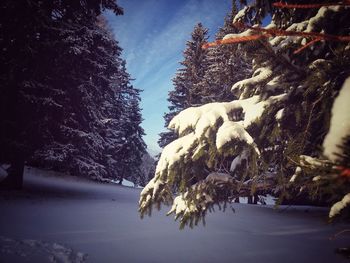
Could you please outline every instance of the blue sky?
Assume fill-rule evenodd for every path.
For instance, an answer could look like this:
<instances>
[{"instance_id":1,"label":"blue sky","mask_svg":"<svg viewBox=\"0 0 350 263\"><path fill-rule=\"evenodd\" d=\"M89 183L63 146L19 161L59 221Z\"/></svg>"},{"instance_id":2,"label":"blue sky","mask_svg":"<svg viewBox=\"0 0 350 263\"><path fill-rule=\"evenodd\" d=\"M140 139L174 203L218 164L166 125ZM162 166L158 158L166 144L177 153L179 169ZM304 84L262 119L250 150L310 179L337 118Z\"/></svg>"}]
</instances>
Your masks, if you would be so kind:
<instances>
[{"instance_id":1,"label":"blue sky","mask_svg":"<svg viewBox=\"0 0 350 263\"><path fill-rule=\"evenodd\" d=\"M186 41L190 39L190 35L195 25L200 22L209 29L210 37L214 36L217 30L223 23L224 18L231 8L231 0L120 0L116 2L124 8L124 15L116 17L110 13L105 14L107 18L115 36L123 50L123 58L126 59L128 71L135 80L132 84L136 87L143 90L141 97L142 114L144 119L142 126L147 134L144 138L151 155L161 151L157 143L159 133L165 130L164 125L163 114L168 111L167 95L172 88L172 80L179 66L179 62L183 60L182 52L185 48Z\"/></svg>"}]
</instances>

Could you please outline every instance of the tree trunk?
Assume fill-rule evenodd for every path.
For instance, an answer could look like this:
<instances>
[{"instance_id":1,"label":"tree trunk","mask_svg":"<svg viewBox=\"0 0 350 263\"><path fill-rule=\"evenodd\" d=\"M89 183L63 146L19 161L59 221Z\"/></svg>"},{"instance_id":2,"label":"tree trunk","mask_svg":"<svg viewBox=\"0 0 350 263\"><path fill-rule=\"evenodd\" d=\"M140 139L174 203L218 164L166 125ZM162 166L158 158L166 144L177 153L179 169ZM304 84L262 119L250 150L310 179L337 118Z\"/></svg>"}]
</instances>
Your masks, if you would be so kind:
<instances>
[{"instance_id":1,"label":"tree trunk","mask_svg":"<svg viewBox=\"0 0 350 263\"><path fill-rule=\"evenodd\" d=\"M248 196L248 204L253 204L253 197L252 196Z\"/></svg>"},{"instance_id":2,"label":"tree trunk","mask_svg":"<svg viewBox=\"0 0 350 263\"><path fill-rule=\"evenodd\" d=\"M253 198L253 204L257 204L259 199L258 196L259 195L254 195Z\"/></svg>"},{"instance_id":3,"label":"tree trunk","mask_svg":"<svg viewBox=\"0 0 350 263\"><path fill-rule=\"evenodd\" d=\"M0 182L0 189L7 190L18 190L22 189L23 185L24 162L24 158L16 158L13 162L12 160L11 166L7 169L8 174L6 178Z\"/></svg>"}]
</instances>

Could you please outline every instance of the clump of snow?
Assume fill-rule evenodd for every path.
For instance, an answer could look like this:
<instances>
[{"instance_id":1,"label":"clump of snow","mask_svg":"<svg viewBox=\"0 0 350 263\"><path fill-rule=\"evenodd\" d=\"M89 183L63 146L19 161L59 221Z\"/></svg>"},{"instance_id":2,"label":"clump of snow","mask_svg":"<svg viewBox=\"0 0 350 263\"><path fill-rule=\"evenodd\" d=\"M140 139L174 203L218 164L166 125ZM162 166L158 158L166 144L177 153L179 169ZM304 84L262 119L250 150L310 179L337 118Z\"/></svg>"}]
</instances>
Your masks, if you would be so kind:
<instances>
[{"instance_id":1,"label":"clump of snow","mask_svg":"<svg viewBox=\"0 0 350 263\"><path fill-rule=\"evenodd\" d=\"M239 101L232 101L234 102L220 103L209 103L199 107L191 107L187 109L182 111L171 120L168 127L169 128L174 130L180 134L189 129L196 130L196 134L200 133L207 127L214 124L216 120L220 117L224 120L228 120L229 118L228 113L234 109L240 107Z\"/></svg>"},{"instance_id":2,"label":"clump of snow","mask_svg":"<svg viewBox=\"0 0 350 263\"><path fill-rule=\"evenodd\" d=\"M171 208L167 214L168 215L175 213L175 218L177 218L182 214L186 215L189 214L198 212L198 209L196 205L192 202L187 201L185 198L187 194L187 191L185 194L177 196L174 200Z\"/></svg>"},{"instance_id":3,"label":"clump of snow","mask_svg":"<svg viewBox=\"0 0 350 263\"><path fill-rule=\"evenodd\" d=\"M268 68L269 67L265 67L263 68L259 68L256 70L251 78L245 79L238 82L237 82L232 86L231 91L242 99L246 98L248 93L249 92L253 89L255 89L259 85L266 84L270 79L273 73L272 69Z\"/></svg>"},{"instance_id":4,"label":"clump of snow","mask_svg":"<svg viewBox=\"0 0 350 263\"><path fill-rule=\"evenodd\" d=\"M241 164L243 161L243 160L247 160L249 155L248 151L245 149L236 157L235 157L230 166L230 172L234 172L239 164L240 166Z\"/></svg>"},{"instance_id":5,"label":"clump of snow","mask_svg":"<svg viewBox=\"0 0 350 263\"><path fill-rule=\"evenodd\" d=\"M250 29L247 30L240 33L235 33L237 34L232 33L228 34L223 37L223 40L225 40L233 38L238 38L248 36L254 35L255 34L254 30Z\"/></svg>"},{"instance_id":6,"label":"clump of snow","mask_svg":"<svg viewBox=\"0 0 350 263\"><path fill-rule=\"evenodd\" d=\"M206 180L211 181L219 181L228 182L232 180L232 178L229 174L225 173L220 173L216 172L214 173L210 173L206 178Z\"/></svg>"},{"instance_id":7,"label":"clump of snow","mask_svg":"<svg viewBox=\"0 0 350 263\"><path fill-rule=\"evenodd\" d=\"M321 180L322 178L322 177L318 175L318 176L313 177L312 180L312 181L316 182Z\"/></svg>"},{"instance_id":8,"label":"clump of snow","mask_svg":"<svg viewBox=\"0 0 350 263\"><path fill-rule=\"evenodd\" d=\"M305 31L308 32L315 32L319 23L326 18L327 13L335 12L339 12L341 7L342 6L329 6L325 7L325 6L320 8L315 16L309 19L309 22L307 27Z\"/></svg>"},{"instance_id":9,"label":"clump of snow","mask_svg":"<svg viewBox=\"0 0 350 263\"><path fill-rule=\"evenodd\" d=\"M170 214L175 212L175 215L177 215L183 212L185 212L188 207L184 198L183 195L178 195L180 196L175 197L171 208L167 214L170 215Z\"/></svg>"},{"instance_id":10,"label":"clump of snow","mask_svg":"<svg viewBox=\"0 0 350 263\"><path fill-rule=\"evenodd\" d=\"M216 135L216 146L219 151L226 143L227 143L233 140L236 140L243 141L248 144L253 146L257 153L258 154L260 154L258 149L254 142L254 140L244 128L241 124L234 122L230 121L226 121L219 129Z\"/></svg>"},{"instance_id":11,"label":"clump of snow","mask_svg":"<svg viewBox=\"0 0 350 263\"><path fill-rule=\"evenodd\" d=\"M106 178L102 178L100 179L99 180L99 181L107 183L118 184L119 186L119 180L112 179ZM122 186L131 187L137 187L137 185L134 185L136 184L128 180L124 179L123 179L121 184Z\"/></svg>"},{"instance_id":12,"label":"clump of snow","mask_svg":"<svg viewBox=\"0 0 350 263\"><path fill-rule=\"evenodd\" d=\"M233 19L233 23L242 22L243 22L244 19L248 10L249 10L249 6L246 6L238 12Z\"/></svg>"},{"instance_id":13,"label":"clump of snow","mask_svg":"<svg viewBox=\"0 0 350 263\"><path fill-rule=\"evenodd\" d=\"M350 193L349 193L345 195L342 200L336 203L332 206L330 211L329 213L329 217L332 218L341 212L342 208L343 209L350 204Z\"/></svg>"},{"instance_id":14,"label":"clump of snow","mask_svg":"<svg viewBox=\"0 0 350 263\"><path fill-rule=\"evenodd\" d=\"M264 88L267 91L272 91L272 92L276 90L276 89L280 87L281 83L281 76L277 76L275 77L266 84Z\"/></svg>"},{"instance_id":15,"label":"clump of snow","mask_svg":"<svg viewBox=\"0 0 350 263\"><path fill-rule=\"evenodd\" d=\"M195 133L191 136L196 136L196 138L201 138L209 127L213 127L220 118L223 122L232 121L231 113L235 110L242 110L244 114L243 126L246 128L261 117L266 107L270 104L279 101L285 97L285 93L277 96L273 96L264 101L260 101L259 96L257 95L247 99L241 99L230 102L214 103L209 103L199 107L191 107L182 111L172 119L169 124L168 128L175 130L180 135L186 131ZM181 142L177 147L181 147ZM175 147L175 144L170 147Z\"/></svg>"},{"instance_id":16,"label":"clump of snow","mask_svg":"<svg viewBox=\"0 0 350 263\"><path fill-rule=\"evenodd\" d=\"M324 155L333 161L337 161L340 157L336 155L342 153L342 150L338 146L343 144L343 140L346 136L350 135L350 113L349 109L350 87L350 77L345 80L338 96L335 100L331 111L332 115L330 124L330 128L328 134L327 134L323 143L324 151Z\"/></svg>"},{"instance_id":17,"label":"clump of snow","mask_svg":"<svg viewBox=\"0 0 350 263\"><path fill-rule=\"evenodd\" d=\"M296 42L296 39L289 36L276 36L278 37L274 37L269 41L272 46L278 46L281 48L285 47L291 42ZM300 32L304 31L307 27L308 23L308 19L307 21L303 21L299 23L294 23L285 30L287 31Z\"/></svg>"},{"instance_id":18,"label":"clump of snow","mask_svg":"<svg viewBox=\"0 0 350 263\"><path fill-rule=\"evenodd\" d=\"M330 163L326 160L321 160L310 156L304 155L300 155L300 162L302 166L309 166L311 168L315 168L324 166Z\"/></svg>"},{"instance_id":19,"label":"clump of snow","mask_svg":"<svg viewBox=\"0 0 350 263\"><path fill-rule=\"evenodd\" d=\"M215 127L215 125L220 119L225 122L225 121L229 121L230 117L229 115L232 110L236 109L240 109L241 107L237 101L230 103L221 103L209 105L204 105L202 111L202 115L198 122L196 126L195 133L199 139L201 137L206 134L204 133L211 127ZM209 106L210 107L205 107L205 106Z\"/></svg>"},{"instance_id":20,"label":"clump of snow","mask_svg":"<svg viewBox=\"0 0 350 263\"><path fill-rule=\"evenodd\" d=\"M245 100L241 100L241 104L243 109L244 116L243 125L244 127L248 127L259 118L261 117L268 103L267 101L260 101L259 103L259 96L254 96L250 98Z\"/></svg>"},{"instance_id":21,"label":"clump of snow","mask_svg":"<svg viewBox=\"0 0 350 263\"><path fill-rule=\"evenodd\" d=\"M283 109L281 109L277 112L275 116L276 118L276 120L281 120L283 116L284 111L284 107Z\"/></svg>"},{"instance_id":22,"label":"clump of snow","mask_svg":"<svg viewBox=\"0 0 350 263\"><path fill-rule=\"evenodd\" d=\"M248 127L253 123L257 121L263 114L266 108L267 107L272 104L285 99L286 98L286 94L280 94L282 95L272 96L267 100L261 101L259 101L259 96L254 96L248 99L242 100L240 100L245 116L243 121L244 125L243 126L247 128Z\"/></svg>"},{"instance_id":23,"label":"clump of snow","mask_svg":"<svg viewBox=\"0 0 350 263\"><path fill-rule=\"evenodd\" d=\"M131 187L135 187L135 184L132 182L128 180L124 179L122 181L122 185L124 186Z\"/></svg>"},{"instance_id":24,"label":"clump of snow","mask_svg":"<svg viewBox=\"0 0 350 263\"><path fill-rule=\"evenodd\" d=\"M197 141L197 137L195 133L193 132L192 132L172 142L171 143L164 147L160 160L159 160L156 168L156 172L158 172L166 170L170 170L174 164L184 158L190 151L193 145Z\"/></svg>"},{"instance_id":25,"label":"clump of snow","mask_svg":"<svg viewBox=\"0 0 350 263\"><path fill-rule=\"evenodd\" d=\"M297 178L301 173L302 172L301 167L297 166L299 167L296 167L295 173L294 173L289 182L295 182L295 181Z\"/></svg>"}]
</instances>

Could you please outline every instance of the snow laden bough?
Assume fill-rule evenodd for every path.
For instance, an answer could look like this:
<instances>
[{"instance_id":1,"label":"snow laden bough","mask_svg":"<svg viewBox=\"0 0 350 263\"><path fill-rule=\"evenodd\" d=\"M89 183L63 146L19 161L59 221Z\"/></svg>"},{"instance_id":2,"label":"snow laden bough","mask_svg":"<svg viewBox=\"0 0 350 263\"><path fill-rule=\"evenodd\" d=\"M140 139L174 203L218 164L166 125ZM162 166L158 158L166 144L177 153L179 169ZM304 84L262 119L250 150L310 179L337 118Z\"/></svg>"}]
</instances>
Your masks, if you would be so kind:
<instances>
[{"instance_id":1,"label":"snow laden bough","mask_svg":"<svg viewBox=\"0 0 350 263\"><path fill-rule=\"evenodd\" d=\"M264 28L255 27L253 22L246 31L228 35L221 41L206 44L203 48L212 47L222 44L239 43L244 40L245 53L252 61L252 76L233 84L231 91L239 100L222 103L213 103L193 108L189 108L178 114L171 122L169 126L179 134L179 138L165 147L158 163L154 177L141 193L139 204L141 216L151 212L153 205L172 204L169 213L180 219L182 225L192 225L204 218L205 213L217 204L234 199L248 189L271 188L277 196L286 191L286 184L299 184L303 178L308 179L307 183L318 188L324 183L323 179L314 178L316 173L305 178L306 170L314 170L316 166L325 176L332 167L332 163L320 161L320 166L316 165L315 158L306 155L318 155L319 142L314 141L312 132L316 132L316 126L323 129L323 125L317 126L310 125L315 118L315 111L320 110L318 118L326 120L328 111L319 105L325 101L330 104L333 92L339 88L330 69L337 70L338 57L328 51L326 60L323 50L328 50L325 38L317 42L316 48L308 43L304 36L324 36L323 32L327 32L324 27L337 17L346 19L349 10L342 6L335 5L322 7L315 11L302 14L305 19L294 19L286 13L286 17L279 16L279 12L273 12L271 23ZM255 8L244 8L234 17L233 22L249 22ZM348 192L337 183L331 188L343 194L335 202L342 200L336 211L340 211L348 202L348 198L342 199ZM333 26L334 33L343 34L340 27ZM335 43L348 50L348 42ZM302 51L300 59L296 59L293 51ZM304 146L312 147L306 152ZM271 34L280 31L284 34ZM349 178L342 176L342 180ZM270 183L267 177L272 178Z\"/></svg>"},{"instance_id":2,"label":"snow laden bough","mask_svg":"<svg viewBox=\"0 0 350 263\"><path fill-rule=\"evenodd\" d=\"M139 209L142 216L147 213L151 213L152 208L155 204L159 209L161 204L173 204L168 214L175 214L175 219L180 218L181 226L197 224L200 220L204 220L206 212L211 210L215 204L225 203L240 195L241 191L250 192L252 180L247 184L242 183L242 180L237 180L234 176L234 170L246 160L258 160L260 152L249 130L260 121L259 120L270 105L275 105L283 101L285 95L274 96L262 101L257 95L250 98L220 103L211 103L198 107L191 107L181 112L173 118L168 127L179 133L179 138L165 147L158 162L154 178L148 183L141 193L139 204ZM223 158L231 157L230 171L220 172L219 156ZM254 183L259 184L258 179Z\"/></svg>"},{"instance_id":3,"label":"snow laden bough","mask_svg":"<svg viewBox=\"0 0 350 263\"><path fill-rule=\"evenodd\" d=\"M324 155L333 162L342 164L342 160L346 158L346 154L344 150L344 145L346 142L346 138L350 139L350 117L348 107L348 102L350 95L350 76L345 81L340 91L338 96L335 100L332 109L332 114L329 132L328 132L323 143L324 149ZM330 218L332 218L339 214L345 207L349 206L350 202L350 193L346 193L341 200L335 203L331 208L329 215ZM350 174L346 171L349 170L342 167L343 166L339 166L335 168L338 170L342 170L341 174L336 177L337 181L345 182L340 184L349 187L349 179ZM343 190L343 192L349 191L349 188Z\"/></svg>"},{"instance_id":4,"label":"snow laden bough","mask_svg":"<svg viewBox=\"0 0 350 263\"><path fill-rule=\"evenodd\" d=\"M321 193L325 189L328 195L332 192L333 199L331 208L329 212L329 219L332 220L342 213L350 204L349 182L350 172L348 168L349 152L346 152L346 144L350 142L350 116L348 113L348 100L350 96L350 76L345 81L338 95L334 101L331 113L330 128L323 142L323 154L325 158L320 158L303 155L300 156L300 166L297 167L294 174L290 179L290 183L303 185L300 189L301 192L308 184L312 187L317 188L317 192Z\"/></svg>"}]
</instances>

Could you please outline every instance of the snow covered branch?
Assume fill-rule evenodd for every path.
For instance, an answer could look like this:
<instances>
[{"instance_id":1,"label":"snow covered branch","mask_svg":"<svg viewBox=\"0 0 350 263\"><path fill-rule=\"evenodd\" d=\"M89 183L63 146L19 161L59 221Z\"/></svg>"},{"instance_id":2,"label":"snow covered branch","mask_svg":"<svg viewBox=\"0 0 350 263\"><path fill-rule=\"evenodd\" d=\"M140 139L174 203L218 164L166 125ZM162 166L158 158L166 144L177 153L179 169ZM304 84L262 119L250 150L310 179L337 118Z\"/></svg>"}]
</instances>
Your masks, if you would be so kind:
<instances>
[{"instance_id":1,"label":"snow covered branch","mask_svg":"<svg viewBox=\"0 0 350 263\"><path fill-rule=\"evenodd\" d=\"M281 8L291 8L304 9L308 9L324 7L329 6L350 6L350 1L348 0L345 0L341 1L332 3L328 3L310 4L291 4L280 2L273 3L273 6Z\"/></svg>"},{"instance_id":2,"label":"snow covered branch","mask_svg":"<svg viewBox=\"0 0 350 263\"><path fill-rule=\"evenodd\" d=\"M226 86L231 87L232 98L220 100L225 102L213 102L195 107L190 107L178 113L169 123L169 128L178 134L178 138L165 147L160 157L154 177L141 193L139 204L141 216L150 211L154 205L173 204L168 214L175 214L175 218L180 220L181 226L197 224L214 205L232 201L236 196L251 195L268 188L273 193L287 199L291 198L294 193L308 193L302 197L309 201L331 193L333 202L340 202L331 213L335 215L349 204L348 197L344 198L349 192L349 156L350 138L347 122L348 110L344 108L347 91L342 89L339 94L339 102L342 106L337 109L335 105L329 133L324 141L325 152L322 157L322 142L328 130L329 110L347 74L350 36L344 35L349 27L347 1L336 4L324 4L312 7L318 9L292 16L297 10L287 12L273 9L271 23L265 27L251 26L266 14L259 3L244 8L230 19L235 28L220 35L220 39L212 43L200 42L203 49L211 47L206 54L220 56L221 49L235 53L240 48L216 47L225 44L247 42L240 51L245 55L237 60L250 61L251 71L243 77L236 79ZM236 74L229 64L212 65L215 70L215 74L202 65L206 80L194 88L200 98L204 88L210 90L211 81L223 65L231 71L227 75ZM347 25L339 29L326 23L338 18ZM186 100L186 92L181 88L181 97L177 97L176 103L181 100ZM187 105L196 105L207 102L206 98L195 103ZM186 81L186 76L181 74L181 85ZM293 5L279 4L283 8L289 8ZM204 63L210 63L218 59L214 57ZM297 8L312 8L309 6L293 6ZM294 50L301 55L291 56ZM344 148L338 149L339 144ZM210 95L214 98L216 93Z\"/></svg>"},{"instance_id":3,"label":"snow covered branch","mask_svg":"<svg viewBox=\"0 0 350 263\"><path fill-rule=\"evenodd\" d=\"M339 11L341 7L350 5L350 1L345 1L341 3L312 5L291 5L280 3L274 3L275 6L293 8L315 8L320 7L320 8L316 15L308 20L308 26L305 31L298 31L287 29L288 30L273 28L264 28L257 26L250 26L241 22L238 19L234 20L234 25L238 28L247 31L237 34L229 34L222 40L218 40L214 42L204 44L203 47L205 49L210 47L214 47L219 45L245 42L280 36L285 37L297 37L305 39L312 39L300 48L293 52L295 54L299 53L308 47L320 41L327 41L350 42L350 36L344 35L337 35L315 32L315 25L318 24L328 16L328 14Z\"/></svg>"},{"instance_id":4,"label":"snow covered branch","mask_svg":"<svg viewBox=\"0 0 350 263\"><path fill-rule=\"evenodd\" d=\"M181 193L173 201L173 206L169 213L175 213L177 217L181 217L181 222L185 224L196 222L205 215L206 211L212 206L235 196L233 193L244 189L232 175L212 172L208 174L208 170L214 169L212 155L225 157L236 155L231 164L231 172L244 161L251 158L247 154L253 155L259 158L260 151L249 131L250 126L259 121L266 108L283 100L285 95L279 96L273 96L266 100L260 101L259 96L254 96L248 99L237 100L225 103L211 103L198 107L191 107L181 112L172 119L168 126L179 134L180 138L172 142L164 148L156 168L155 176L147 185L141 193L139 204L141 215L150 212L153 204L169 203L173 200L172 191ZM196 178L197 183L191 184L192 178ZM224 192L220 187L226 188ZM193 198L193 192L197 193ZM248 191L246 187L246 195Z\"/></svg>"}]
</instances>

